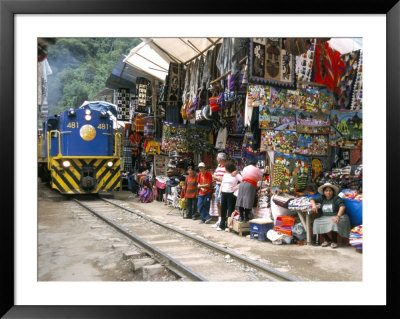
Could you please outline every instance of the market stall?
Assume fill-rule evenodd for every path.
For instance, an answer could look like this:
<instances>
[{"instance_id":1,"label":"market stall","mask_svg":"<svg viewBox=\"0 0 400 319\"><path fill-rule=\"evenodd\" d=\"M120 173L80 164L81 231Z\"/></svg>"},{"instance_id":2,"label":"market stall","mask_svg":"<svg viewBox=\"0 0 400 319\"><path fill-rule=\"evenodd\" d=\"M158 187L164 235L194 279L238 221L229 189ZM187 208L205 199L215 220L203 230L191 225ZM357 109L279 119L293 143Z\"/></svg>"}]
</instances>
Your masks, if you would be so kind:
<instances>
[{"instance_id":1,"label":"market stall","mask_svg":"<svg viewBox=\"0 0 400 319\"><path fill-rule=\"evenodd\" d=\"M271 219L275 224L279 216L293 216L298 224L305 228L308 244L315 242L311 228L312 220L309 208L299 205L317 194L317 187L328 181L339 186L353 227L362 225L362 48L360 39L296 38L147 38L125 58L124 62L163 80L162 85L154 87L154 81L141 77L137 78L135 90L131 90L130 121L136 133L142 136L139 164L143 160L156 166L152 173L161 187L166 173L162 168L172 160L181 164L180 175L184 175L189 164L194 166L202 160L211 171L217 166L216 153L224 151L240 171L250 162L256 160L264 175L259 185L258 205L253 211L254 218ZM282 206L277 204L279 196L288 199ZM289 198L293 201L289 208Z\"/></svg>"}]
</instances>

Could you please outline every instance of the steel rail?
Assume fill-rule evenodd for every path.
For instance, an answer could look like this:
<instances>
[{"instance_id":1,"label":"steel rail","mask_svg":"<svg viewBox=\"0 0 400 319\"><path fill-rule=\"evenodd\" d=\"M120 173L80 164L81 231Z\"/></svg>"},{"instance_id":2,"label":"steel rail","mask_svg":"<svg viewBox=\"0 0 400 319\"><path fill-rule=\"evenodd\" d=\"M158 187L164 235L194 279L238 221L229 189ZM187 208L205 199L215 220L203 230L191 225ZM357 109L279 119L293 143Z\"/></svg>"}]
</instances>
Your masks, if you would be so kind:
<instances>
[{"instance_id":1,"label":"steel rail","mask_svg":"<svg viewBox=\"0 0 400 319\"><path fill-rule=\"evenodd\" d=\"M213 243L209 241L190 234L175 227L164 223L151 217L144 214L136 210L133 210L122 206L110 200L103 198L99 196L100 199L125 210L140 216L143 218L153 222L163 227L176 232L184 236L188 237L209 247L213 249L230 255L236 259L240 261L245 262L265 272L266 272L286 281L294 281L298 282L302 280L290 275L281 272L273 268L248 258L229 249L220 246Z\"/></svg>"},{"instance_id":2,"label":"steel rail","mask_svg":"<svg viewBox=\"0 0 400 319\"><path fill-rule=\"evenodd\" d=\"M187 277L194 281L206 281L208 280L188 268L172 257L132 233L128 230L123 228L109 219L86 205L73 197L74 201L101 219L108 224L113 227L126 236L141 246L151 257L155 259L161 264L167 266L171 270L181 277Z\"/></svg>"}]
</instances>

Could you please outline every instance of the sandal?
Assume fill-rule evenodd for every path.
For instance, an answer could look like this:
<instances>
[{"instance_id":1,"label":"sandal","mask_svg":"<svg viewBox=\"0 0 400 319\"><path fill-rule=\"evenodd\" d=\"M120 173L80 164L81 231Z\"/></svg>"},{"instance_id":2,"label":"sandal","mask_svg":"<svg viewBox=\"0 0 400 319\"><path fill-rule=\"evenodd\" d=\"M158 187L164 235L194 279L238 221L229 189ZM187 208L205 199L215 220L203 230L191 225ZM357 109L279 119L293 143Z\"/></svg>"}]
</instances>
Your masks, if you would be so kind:
<instances>
[{"instance_id":1,"label":"sandal","mask_svg":"<svg viewBox=\"0 0 400 319\"><path fill-rule=\"evenodd\" d=\"M326 247L332 244L330 243L332 242L326 241L324 241L321 245L321 247Z\"/></svg>"},{"instance_id":2,"label":"sandal","mask_svg":"<svg viewBox=\"0 0 400 319\"><path fill-rule=\"evenodd\" d=\"M338 244L334 242L331 243L331 248L338 248Z\"/></svg>"}]
</instances>

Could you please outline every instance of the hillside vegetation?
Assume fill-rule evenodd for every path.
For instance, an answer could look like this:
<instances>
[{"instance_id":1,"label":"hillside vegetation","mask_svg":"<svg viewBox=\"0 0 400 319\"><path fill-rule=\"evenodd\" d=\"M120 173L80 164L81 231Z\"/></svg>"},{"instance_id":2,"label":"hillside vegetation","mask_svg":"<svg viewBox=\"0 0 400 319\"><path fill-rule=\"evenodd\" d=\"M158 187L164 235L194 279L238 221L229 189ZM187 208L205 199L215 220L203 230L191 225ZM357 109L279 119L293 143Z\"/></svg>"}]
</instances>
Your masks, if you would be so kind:
<instances>
[{"instance_id":1,"label":"hillside vegetation","mask_svg":"<svg viewBox=\"0 0 400 319\"><path fill-rule=\"evenodd\" d=\"M105 88L106 81L122 54L127 55L131 49L138 45L142 41L138 38L58 38L56 44L48 46L48 61L52 70L53 74L48 77L49 92L48 96L49 114L54 114L64 110L70 107L78 107L86 100L92 100L95 95L100 91Z\"/></svg>"}]
</instances>

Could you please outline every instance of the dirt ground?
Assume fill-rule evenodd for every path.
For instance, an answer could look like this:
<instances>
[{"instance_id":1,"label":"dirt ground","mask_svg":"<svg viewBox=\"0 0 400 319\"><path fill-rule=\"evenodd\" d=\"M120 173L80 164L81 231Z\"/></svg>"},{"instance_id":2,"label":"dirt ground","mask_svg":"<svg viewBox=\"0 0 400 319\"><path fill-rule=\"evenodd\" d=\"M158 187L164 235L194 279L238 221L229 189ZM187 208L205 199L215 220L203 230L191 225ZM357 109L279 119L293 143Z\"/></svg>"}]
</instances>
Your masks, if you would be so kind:
<instances>
[{"instance_id":1,"label":"dirt ground","mask_svg":"<svg viewBox=\"0 0 400 319\"><path fill-rule=\"evenodd\" d=\"M116 231L110 230L88 214L83 213L81 208L71 201L67 201L60 195L52 191L40 187L38 194L38 281L122 281L139 280L131 270L131 263L122 258L123 251L129 248L129 241ZM303 281L362 281L362 254L356 252L355 248L350 246L342 246L337 249L324 248L320 246L274 245L270 242L262 242L246 237L242 237L235 233L217 232L211 225L199 224L199 220L183 219L177 210L172 210L161 202L139 203L134 195L128 191L122 191L114 193L114 199L123 200L126 206L140 211L148 215L186 231L191 232L201 237L291 275Z\"/></svg>"}]
</instances>

